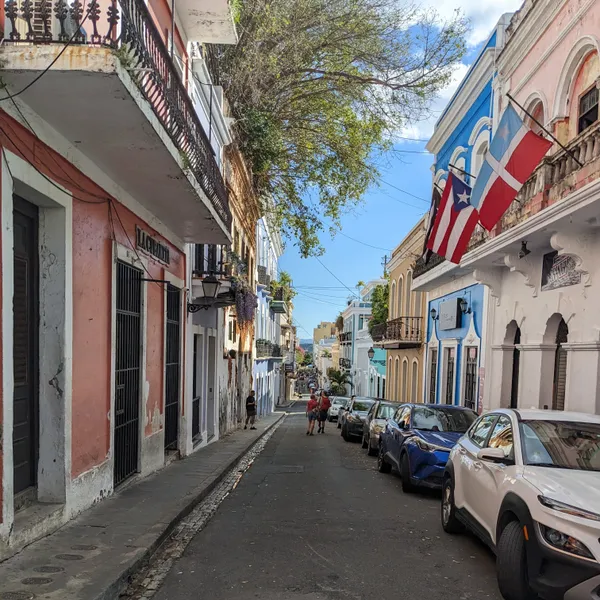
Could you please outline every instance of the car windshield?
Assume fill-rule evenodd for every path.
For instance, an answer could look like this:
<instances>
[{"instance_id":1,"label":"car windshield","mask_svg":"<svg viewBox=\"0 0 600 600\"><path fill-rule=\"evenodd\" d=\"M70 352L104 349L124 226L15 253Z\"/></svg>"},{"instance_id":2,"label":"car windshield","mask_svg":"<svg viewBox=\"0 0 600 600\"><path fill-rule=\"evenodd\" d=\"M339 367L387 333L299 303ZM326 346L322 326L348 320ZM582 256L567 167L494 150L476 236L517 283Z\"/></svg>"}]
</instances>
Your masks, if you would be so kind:
<instances>
[{"instance_id":1,"label":"car windshield","mask_svg":"<svg viewBox=\"0 0 600 600\"><path fill-rule=\"evenodd\" d=\"M387 419L392 418L398 407L393 405L387 405L383 404L378 407L377 418L380 419Z\"/></svg>"},{"instance_id":2,"label":"car windshield","mask_svg":"<svg viewBox=\"0 0 600 600\"><path fill-rule=\"evenodd\" d=\"M374 403L374 401L362 400L355 400L351 410L363 412L364 411L368 411L370 408Z\"/></svg>"},{"instance_id":3,"label":"car windshield","mask_svg":"<svg viewBox=\"0 0 600 600\"><path fill-rule=\"evenodd\" d=\"M524 421L520 424L524 464L529 465L595 471L600 471L600 424L543 420Z\"/></svg>"},{"instance_id":4,"label":"car windshield","mask_svg":"<svg viewBox=\"0 0 600 600\"><path fill-rule=\"evenodd\" d=\"M440 407L415 407L413 411L413 420L412 425L413 429L437 431L465 433L477 417L475 412L468 410L459 410Z\"/></svg>"}]
</instances>

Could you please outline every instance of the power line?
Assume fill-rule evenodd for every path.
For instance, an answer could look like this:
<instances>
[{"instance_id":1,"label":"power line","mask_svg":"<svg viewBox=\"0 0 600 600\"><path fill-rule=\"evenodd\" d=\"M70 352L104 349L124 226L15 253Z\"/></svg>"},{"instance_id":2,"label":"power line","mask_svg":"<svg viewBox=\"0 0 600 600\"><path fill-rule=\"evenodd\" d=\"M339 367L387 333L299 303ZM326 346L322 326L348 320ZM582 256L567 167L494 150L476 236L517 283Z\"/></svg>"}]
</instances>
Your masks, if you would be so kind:
<instances>
[{"instance_id":1,"label":"power line","mask_svg":"<svg viewBox=\"0 0 600 600\"><path fill-rule=\"evenodd\" d=\"M336 233L341 235L355 242L368 247L378 250L385 250L389 251L392 249L375 246L354 238L344 233L341 230L336 232Z\"/></svg>"},{"instance_id":2,"label":"power line","mask_svg":"<svg viewBox=\"0 0 600 600\"><path fill-rule=\"evenodd\" d=\"M315 301L319 302L338 307L339 308L343 306L345 304L341 303L337 303L331 302L327 300L323 300L317 297L311 296L307 294L302 292L297 293L302 295L297 299L302 300L308 300Z\"/></svg>"},{"instance_id":3,"label":"power line","mask_svg":"<svg viewBox=\"0 0 600 600\"><path fill-rule=\"evenodd\" d=\"M318 256L315 256L316 260L340 283L355 297L356 297L356 293L350 288L342 281L322 262Z\"/></svg>"},{"instance_id":4,"label":"power line","mask_svg":"<svg viewBox=\"0 0 600 600\"><path fill-rule=\"evenodd\" d=\"M428 203L426 204L430 204L430 200L427 200L421 197L411 193L399 187L384 180L381 180L381 182L403 193L416 199Z\"/></svg>"}]
</instances>

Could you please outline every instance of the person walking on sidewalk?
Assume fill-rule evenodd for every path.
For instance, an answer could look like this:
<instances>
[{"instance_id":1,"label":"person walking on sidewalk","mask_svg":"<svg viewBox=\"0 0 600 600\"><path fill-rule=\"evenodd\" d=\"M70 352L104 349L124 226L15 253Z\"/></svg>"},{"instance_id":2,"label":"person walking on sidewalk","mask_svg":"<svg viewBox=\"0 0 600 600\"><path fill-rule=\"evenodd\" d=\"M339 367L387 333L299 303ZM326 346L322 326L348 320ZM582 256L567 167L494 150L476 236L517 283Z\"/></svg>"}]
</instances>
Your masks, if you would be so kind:
<instances>
[{"instance_id":1,"label":"person walking on sidewalk","mask_svg":"<svg viewBox=\"0 0 600 600\"><path fill-rule=\"evenodd\" d=\"M327 420L328 412L329 408L331 407L331 403L328 396L327 392L323 391L321 395L319 406L319 411L318 415L319 425L318 432L324 434L325 430L325 424Z\"/></svg>"},{"instance_id":2,"label":"person walking on sidewalk","mask_svg":"<svg viewBox=\"0 0 600 600\"><path fill-rule=\"evenodd\" d=\"M308 427L306 435L314 435L314 427L318 417L318 409L319 403L316 398L315 394L311 394L310 399L307 405L307 409Z\"/></svg>"},{"instance_id":3,"label":"person walking on sidewalk","mask_svg":"<svg viewBox=\"0 0 600 600\"><path fill-rule=\"evenodd\" d=\"M252 430L256 430L255 424L256 410L256 405L255 392L256 391L252 390L246 400L246 411L247 415L244 429L248 429L249 422L251 426L250 429Z\"/></svg>"}]
</instances>

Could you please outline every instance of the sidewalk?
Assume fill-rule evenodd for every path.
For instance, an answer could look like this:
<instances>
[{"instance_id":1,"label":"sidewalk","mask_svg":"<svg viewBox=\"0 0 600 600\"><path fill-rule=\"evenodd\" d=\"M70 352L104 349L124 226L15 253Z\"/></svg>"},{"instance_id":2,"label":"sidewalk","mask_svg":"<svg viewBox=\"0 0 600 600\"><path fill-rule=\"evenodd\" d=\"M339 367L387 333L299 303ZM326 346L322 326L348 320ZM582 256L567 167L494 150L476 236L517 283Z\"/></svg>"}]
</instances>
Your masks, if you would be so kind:
<instances>
[{"instance_id":1,"label":"sidewalk","mask_svg":"<svg viewBox=\"0 0 600 600\"><path fill-rule=\"evenodd\" d=\"M156 474L131 485L81 515L51 535L34 543L15 556L0 564L0 599L20 600L116 600L127 579L141 564L167 537L176 523L186 516L204 498L255 442L284 417L286 413L280 412L260 419L256 431L240 430L182 460L175 462Z\"/></svg>"}]
</instances>

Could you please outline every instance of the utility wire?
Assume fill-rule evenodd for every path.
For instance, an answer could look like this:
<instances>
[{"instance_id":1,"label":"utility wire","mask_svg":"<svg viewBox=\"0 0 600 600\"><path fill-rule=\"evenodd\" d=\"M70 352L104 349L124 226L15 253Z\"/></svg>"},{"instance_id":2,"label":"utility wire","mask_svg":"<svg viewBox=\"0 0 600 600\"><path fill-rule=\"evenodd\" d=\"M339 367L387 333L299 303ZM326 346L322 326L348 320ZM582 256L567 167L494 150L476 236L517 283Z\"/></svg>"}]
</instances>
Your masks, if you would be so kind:
<instances>
[{"instance_id":1,"label":"utility wire","mask_svg":"<svg viewBox=\"0 0 600 600\"><path fill-rule=\"evenodd\" d=\"M381 182L403 193L416 199L424 202L428 204L432 203L431 202L430 200L427 200L419 196L413 194L399 187L384 180L381 181Z\"/></svg>"},{"instance_id":2,"label":"utility wire","mask_svg":"<svg viewBox=\"0 0 600 600\"><path fill-rule=\"evenodd\" d=\"M342 281L322 262L318 256L315 256L316 259L321 265L326 270L340 283L355 297L356 297L356 293L350 288Z\"/></svg>"}]
</instances>

